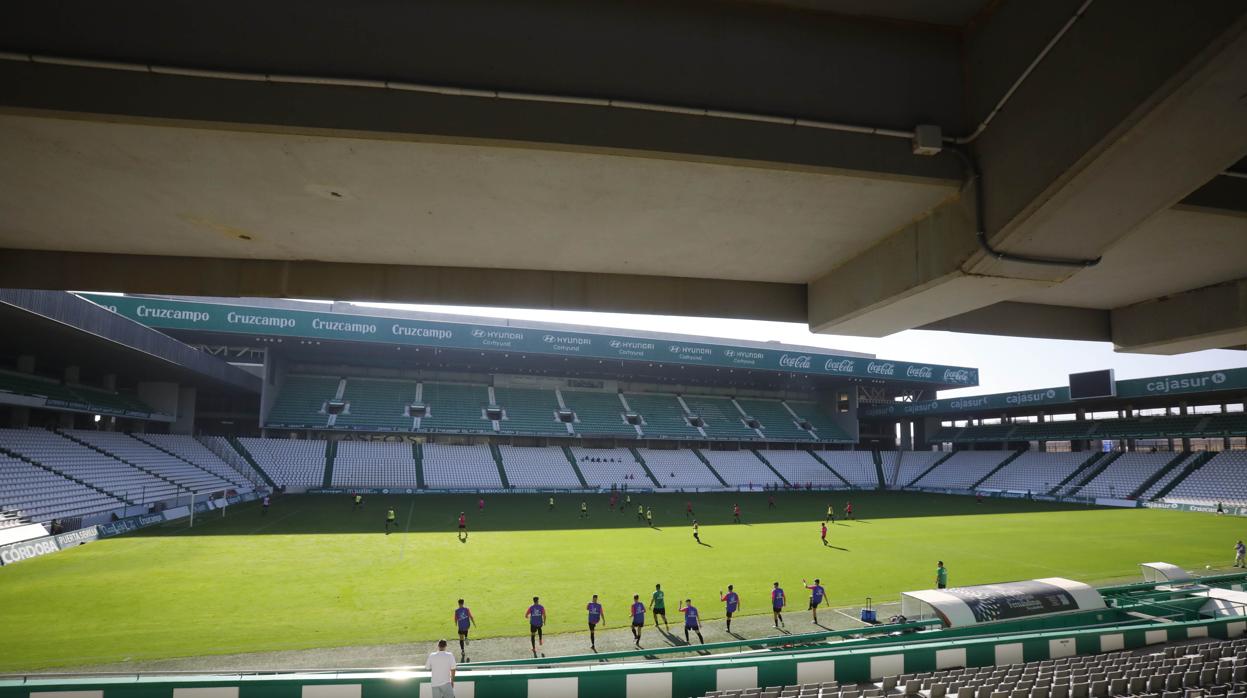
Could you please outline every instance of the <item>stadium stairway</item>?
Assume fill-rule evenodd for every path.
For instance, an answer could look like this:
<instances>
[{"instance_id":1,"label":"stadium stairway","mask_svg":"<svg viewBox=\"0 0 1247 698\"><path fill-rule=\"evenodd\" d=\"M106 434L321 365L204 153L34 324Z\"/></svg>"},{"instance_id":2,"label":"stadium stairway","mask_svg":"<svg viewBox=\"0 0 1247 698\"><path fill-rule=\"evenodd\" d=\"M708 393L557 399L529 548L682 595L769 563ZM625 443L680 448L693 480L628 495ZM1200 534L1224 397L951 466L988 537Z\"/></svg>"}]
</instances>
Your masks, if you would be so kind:
<instances>
[{"instance_id":1,"label":"stadium stairway","mask_svg":"<svg viewBox=\"0 0 1247 698\"><path fill-rule=\"evenodd\" d=\"M580 482L582 487L588 489L589 485L583 473L580 469L573 454L568 446L565 445L561 447L564 454Z\"/></svg>"},{"instance_id":2,"label":"stadium stairway","mask_svg":"<svg viewBox=\"0 0 1247 698\"><path fill-rule=\"evenodd\" d=\"M1211 459L1217 455L1216 452L1204 451L1186 465L1182 472L1154 495L1153 499L1158 500L1162 499L1179 484L1193 473L1198 470Z\"/></svg>"},{"instance_id":3,"label":"stadium stairway","mask_svg":"<svg viewBox=\"0 0 1247 698\"><path fill-rule=\"evenodd\" d=\"M0 454L25 462L31 465L98 492L109 497L119 500L127 505L133 506L138 503L119 494L114 493L75 477L56 468L47 465L35 459L0 446Z\"/></svg>"},{"instance_id":4,"label":"stadium stairway","mask_svg":"<svg viewBox=\"0 0 1247 698\"><path fill-rule=\"evenodd\" d=\"M632 454L647 476L656 488L662 488L657 479L636 447L629 447L629 450Z\"/></svg>"},{"instance_id":5,"label":"stadium stairway","mask_svg":"<svg viewBox=\"0 0 1247 698\"><path fill-rule=\"evenodd\" d=\"M322 486L328 488L332 486L333 463L337 452L337 441L326 441L324 474Z\"/></svg>"},{"instance_id":6,"label":"stadium stairway","mask_svg":"<svg viewBox=\"0 0 1247 698\"><path fill-rule=\"evenodd\" d=\"M417 477L417 487L422 490L427 489L423 466L423 449L421 444L417 442L412 443L413 458L415 462Z\"/></svg>"},{"instance_id":7,"label":"stadium stairway","mask_svg":"<svg viewBox=\"0 0 1247 698\"><path fill-rule=\"evenodd\" d=\"M260 465L252 455L238 439L234 436L226 437L229 444L255 471L270 488L276 489L276 483Z\"/></svg>"},{"instance_id":8,"label":"stadium stairway","mask_svg":"<svg viewBox=\"0 0 1247 698\"><path fill-rule=\"evenodd\" d=\"M1135 490L1129 494L1129 498L1133 499L1137 499L1141 497L1153 486L1189 457L1189 452L1184 451L1180 451L1163 467L1146 480Z\"/></svg>"},{"instance_id":9,"label":"stadium stairway","mask_svg":"<svg viewBox=\"0 0 1247 698\"><path fill-rule=\"evenodd\" d=\"M726 487L730 486L727 482L714 468L710 462L702 452L698 449L692 449L694 454L702 461L713 475Z\"/></svg>"},{"instance_id":10,"label":"stadium stairway","mask_svg":"<svg viewBox=\"0 0 1247 698\"><path fill-rule=\"evenodd\" d=\"M187 489L186 487L171 479L153 471L126 460L86 441L78 438L64 431L58 429L52 431L59 436L104 455L132 468L169 483L179 490ZM108 493L116 497L120 497L119 495L112 493Z\"/></svg>"},{"instance_id":11,"label":"stadium stairway","mask_svg":"<svg viewBox=\"0 0 1247 698\"><path fill-rule=\"evenodd\" d=\"M884 473L881 456L878 449L872 449L871 454L875 465L877 478L877 489L886 489L886 477Z\"/></svg>"},{"instance_id":12,"label":"stadium stairway","mask_svg":"<svg viewBox=\"0 0 1247 698\"><path fill-rule=\"evenodd\" d=\"M1072 486L1069 493L1071 494L1084 486L1102 472L1117 457L1112 454L1107 459L1101 450L1092 455L1077 469L1052 488L1047 494L1054 496L1064 488L1077 479L1079 480L1076 485ZM1086 474L1085 478L1078 479L1081 474Z\"/></svg>"},{"instance_id":13,"label":"stadium stairway","mask_svg":"<svg viewBox=\"0 0 1247 698\"><path fill-rule=\"evenodd\" d=\"M751 449L754 455L786 485L791 485L791 483L772 465L768 459L763 456L759 450L755 449Z\"/></svg>"},{"instance_id":14,"label":"stadium stairway","mask_svg":"<svg viewBox=\"0 0 1247 698\"><path fill-rule=\"evenodd\" d=\"M929 467L903 487L911 487L921 480L950 458L957 452L951 451L937 460Z\"/></svg>"},{"instance_id":15,"label":"stadium stairway","mask_svg":"<svg viewBox=\"0 0 1247 698\"><path fill-rule=\"evenodd\" d=\"M852 486L851 482L832 467L826 460L820 457L814 450L807 451L812 457L826 468L846 485L851 488Z\"/></svg>"},{"instance_id":16,"label":"stadium stairway","mask_svg":"<svg viewBox=\"0 0 1247 698\"><path fill-rule=\"evenodd\" d=\"M970 489L976 489L994 475L1026 452L1026 449L1019 449L1006 458L983 477L972 485Z\"/></svg>"},{"instance_id":17,"label":"stadium stairway","mask_svg":"<svg viewBox=\"0 0 1247 698\"><path fill-rule=\"evenodd\" d=\"M496 444L491 443L489 447L492 457L496 465L503 488L510 489L511 486L508 480L505 470L500 450Z\"/></svg>"},{"instance_id":18,"label":"stadium stairway","mask_svg":"<svg viewBox=\"0 0 1247 698\"><path fill-rule=\"evenodd\" d=\"M128 433L128 436L150 447L160 451L176 459L186 463L211 476L219 479L223 479L238 487L243 487L242 483L229 479L224 478L221 474L213 472L194 462L154 442L144 438L140 434Z\"/></svg>"}]
</instances>

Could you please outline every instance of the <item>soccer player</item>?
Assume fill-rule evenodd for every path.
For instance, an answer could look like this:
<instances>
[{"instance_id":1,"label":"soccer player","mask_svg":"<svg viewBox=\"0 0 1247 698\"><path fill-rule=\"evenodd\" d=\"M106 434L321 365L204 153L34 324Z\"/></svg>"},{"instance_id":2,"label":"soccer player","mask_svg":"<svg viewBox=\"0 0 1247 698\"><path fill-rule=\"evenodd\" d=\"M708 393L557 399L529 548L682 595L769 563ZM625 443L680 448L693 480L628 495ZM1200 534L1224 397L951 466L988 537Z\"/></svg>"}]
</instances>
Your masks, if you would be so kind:
<instances>
[{"instance_id":1,"label":"soccer player","mask_svg":"<svg viewBox=\"0 0 1247 698\"><path fill-rule=\"evenodd\" d=\"M943 561L942 560L937 562L936 580L936 585L938 589L943 589L947 588L948 573Z\"/></svg>"},{"instance_id":2,"label":"soccer player","mask_svg":"<svg viewBox=\"0 0 1247 698\"><path fill-rule=\"evenodd\" d=\"M588 621L588 627L590 632L591 644L591 649L596 651L595 642L595 631L596 625L600 622L605 623L603 607L598 600L598 594L593 594L591 602L587 603Z\"/></svg>"},{"instance_id":3,"label":"soccer player","mask_svg":"<svg viewBox=\"0 0 1247 698\"><path fill-rule=\"evenodd\" d=\"M270 496L265 495L262 500L262 516L267 515L271 502Z\"/></svg>"},{"instance_id":4,"label":"soccer player","mask_svg":"<svg viewBox=\"0 0 1247 698\"><path fill-rule=\"evenodd\" d=\"M387 510L385 525L386 536L390 534L390 530L392 526L396 528L396 515L394 510L391 508Z\"/></svg>"},{"instance_id":5,"label":"soccer player","mask_svg":"<svg viewBox=\"0 0 1247 698\"><path fill-rule=\"evenodd\" d=\"M613 490L609 498L609 510L614 511L617 501L617 497Z\"/></svg>"},{"instance_id":6,"label":"soccer player","mask_svg":"<svg viewBox=\"0 0 1247 698\"><path fill-rule=\"evenodd\" d=\"M809 608L812 612L812 623L818 624L817 613L817 607L823 603L825 596L825 589L821 584L821 580L816 578L813 585L807 584L805 579L802 580L803 585L811 592L811 597L809 603Z\"/></svg>"},{"instance_id":7,"label":"soccer player","mask_svg":"<svg viewBox=\"0 0 1247 698\"><path fill-rule=\"evenodd\" d=\"M775 509L776 507L775 498L773 494L770 494L768 500L768 509Z\"/></svg>"},{"instance_id":8,"label":"soccer player","mask_svg":"<svg viewBox=\"0 0 1247 698\"><path fill-rule=\"evenodd\" d=\"M835 516L834 511L834 507L832 504L828 504L827 508L825 521L828 521L834 524Z\"/></svg>"},{"instance_id":9,"label":"soccer player","mask_svg":"<svg viewBox=\"0 0 1247 698\"><path fill-rule=\"evenodd\" d=\"M539 644L543 646L543 639L542 630L547 618L546 610L539 602L539 597L534 596L532 605L526 611L524 615L530 621L530 643L532 646L533 657L537 657L537 647Z\"/></svg>"},{"instance_id":10,"label":"soccer player","mask_svg":"<svg viewBox=\"0 0 1247 698\"><path fill-rule=\"evenodd\" d=\"M735 523L741 523L741 512L740 507L737 502L733 507L733 514Z\"/></svg>"},{"instance_id":11,"label":"soccer player","mask_svg":"<svg viewBox=\"0 0 1247 698\"><path fill-rule=\"evenodd\" d=\"M828 528L826 521L821 524L821 539L823 546L828 546L829 544L827 540Z\"/></svg>"},{"instance_id":12,"label":"soccer player","mask_svg":"<svg viewBox=\"0 0 1247 698\"><path fill-rule=\"evenodd\" d=\"M645 509L643 505L638 504L637 513L638 521L642 521L645 520Z\"/></svg>"},{"instance_id":13,"label":"soccer player","mask_svg":"<svg viewBox=\"0 0 1247 698\"><path fill-rule=\"evenodd\" d=\"M727 632L731 633L731 624L733 615L739 608L740 603L738 594L734 590L734 586L729 584L727 588L728 590L726 595L720 591L721 601L725 602L726 608L726 628Z\"/></svg>"},{"instance_id":14,"label":"soccer player","mask_svg":"<svg viewBox=\"0 0 1247 698\"><path fill-rule=\"evenodd\" d=\"M639 601L639 595L634 595L630 611L632 619L631 628L635 645L639 650L640 646L641 631L645 624L645 605Z\"/></svg>"},{"instance_id":15,"label":"soccer player","mask_svg":"<svg viewBox=\"0 0 1247 698\"><path fill-rule=\"evenodd\" d=\"M626 493L625 489L624 506L620 510L622 514L625 508L630 508L631 504L631 498L630 494Z\"/></svg>"},{"instance_id":16,"label":"soccer player","mask_svg":"<svg viewBox=\"0 0 1247 698\"><path fill-rule=\"evenodd\" d=\"M555 502L554 497L550 496L548 500L548 511L553 511L555 506Z\"/></svg>"},{"instance_id":17,"label":"soccer player","mask_svg":"<svg viewBox=\"0 0 1247 698\"><path fill-rule=\"evenodd\" d=\"M589 516L587 502L583 499L580 506L580 518L588 518Z\"/></svg>"},{"instance_id":18,"label":"soccer player","mask_svg":"<svg viewBox=\"0 0 1247 698\"><path fill-rule=\"evenodd\" d=\"M684 632L686 639L686 643L690 643L689 630L694 631L697 635L701 644L705 644L704 639L700 631L699 612L692 604L690 599L686 599L683 605L679 609L685 616L685 623Z\"/></svg>"},{"instance_id":19,"label":"soccer player","mask_svg":"<svg viewBox=\"0 0 1247 698\"><path fill-rule=\"evenodd\" d=\"M1236 554L1234 566L1247 568L1247 562L1245 562L1245 557L1247 557L1247 548L1242 540L1239 540L1235 547L1235 554Z\"/></svg>"},{"instance_id":20,"label":"soccer player","mask_svg":"<svg viewBox=\"0 0 1247 698\"><path fill-rule=\"evenodd\" d=\"M475 620L470 610L465 605L464 599L458 599L458 607L454 612L454 619L458 630L459 642L461 649L461 661L467 662L466 653L466 645L468 641L470 626L475 625Z\"/></svg>"},{"instance_id":21,"label":"soccer player","mask_svg":"<svg viewBox=\"0 0 1247 698\"><path fill-rule=\"evenodd\" d=\"M653 517L652 508L646 509L645 516L648 526L652 528L654 526L653 521Z\"/></svg>"},{"instance_id":22,"label":"soccer player","mask_svg":"<svg viewBox=\"0 0 1247 698\"><path fill-rule=\"evenodd\" d=\"M771 593L772 599L773 615L775 626L777 629L785 624L781 613L786 605L786 599L784 591L780 586L778 581L773 583L773 589Z\"/></svg>"},{"instance_id":23,"label":"soccer player","mask_svg":"<svg viewBox=\"0 0 1247 698\"><path fill-rule=\"evenodd\" d=\"M665 613L665 595L661 588L661 584L656 584L651 600L650 609L655 619L655 627L658 628L658 617L662 616L663 622L669 632L669 622Z\"/></svg>"},{"instance_id":24,"label":"soccer player","mask_svg":"<svg viewBox=\"0 0 1247 698\"><path fill-rule=\"evenodd\" d=\"M353 509L357 510L361 507L363 502L362 496L357 492L354 496L354 500Z\"/></svg>"},{"instance_id":25,"label":"soccer player","mask_svg":"<svg viewBox=\"0 0 1247 698\"><path fill-rule=\"evenodd\" d=\"M482 497L478 499L478 512L484 513L483 512L483 511L485 504L483 497Z\"/></svg>"},{"instance_id":26,"label":"soccer player","mask_svg":"<svg viewBox=\"0 0 1247 698\"><path fill-rule=\"evenodd\" d=\"M845 510L845 520L853 520L853 506L851 501L846 501Z\"/></svg>"},{"instance_id":27,"label":"soccer player","mask_svg":"<svg viewBox=\"0 0 1247 698\"><path fill-rule=\"evenodd\" d=\"M697 543L701 544L699 533L699 524L695 518L692 525L693 529L693 537Z\"/></svg>"},{"instance_id":28,"label":"soccer player","mask_svg":"<svg viewBox=\"0 0 1247 698\"><path fill-rule=\"evenodd\" d=\"M686 503L686 518L693 518L693 507L690 499Z\"/></svg>"},{"instance_id":29,"label":"soccer player","mask_svg":"<svg viewBox=\"0 0 1247 698\"><path fill-rule=\"evenodd\" d=\"M460 512L458 520L458 535L461 542L466 542L468 537L466 517L465 512Z\"/></svg>"}]
</instances>

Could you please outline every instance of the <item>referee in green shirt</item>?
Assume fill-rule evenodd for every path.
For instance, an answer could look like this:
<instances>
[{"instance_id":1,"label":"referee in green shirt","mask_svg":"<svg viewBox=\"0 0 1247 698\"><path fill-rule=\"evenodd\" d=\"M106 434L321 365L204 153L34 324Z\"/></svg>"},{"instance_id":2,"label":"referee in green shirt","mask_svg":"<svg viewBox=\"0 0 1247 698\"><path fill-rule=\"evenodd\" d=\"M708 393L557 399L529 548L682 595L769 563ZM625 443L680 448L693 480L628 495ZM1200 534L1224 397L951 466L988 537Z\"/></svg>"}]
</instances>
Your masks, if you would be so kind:
<instances>
[{"instance_id":1,"label":"referee in green shirt","mask_svg":"<svg viewBox=\"0 0 1247 698\"><path fill-rule=\"evenodd\" d=\"M948 574L947 568L944 565L944 561L938 561L936 575L936 584L938 589L943 589L947 588Z\"/></svg>"}]
</instances>

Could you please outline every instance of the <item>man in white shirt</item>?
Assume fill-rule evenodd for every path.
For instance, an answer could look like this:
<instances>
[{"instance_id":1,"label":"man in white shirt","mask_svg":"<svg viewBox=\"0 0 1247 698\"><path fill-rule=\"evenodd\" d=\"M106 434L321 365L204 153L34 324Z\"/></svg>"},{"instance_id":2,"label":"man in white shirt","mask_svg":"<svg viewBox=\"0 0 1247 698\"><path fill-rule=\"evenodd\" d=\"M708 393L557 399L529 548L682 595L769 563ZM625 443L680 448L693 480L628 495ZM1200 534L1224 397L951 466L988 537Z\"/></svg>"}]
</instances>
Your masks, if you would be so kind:
<instances>
[{"instance_id":1,"label":"man in white shirt","mask_svg":"<svg viewBox=\"0 0 1247 698\"><path fill-rule=\"evenodd\" d=\"M454 655L447 651L447 641L443 639L438 642L438 651L429 654L426 664L427 669L431 672L431 688L432 698L454 698L453 686L456 669L456 661Z\"/></svg>"}]
</instances>

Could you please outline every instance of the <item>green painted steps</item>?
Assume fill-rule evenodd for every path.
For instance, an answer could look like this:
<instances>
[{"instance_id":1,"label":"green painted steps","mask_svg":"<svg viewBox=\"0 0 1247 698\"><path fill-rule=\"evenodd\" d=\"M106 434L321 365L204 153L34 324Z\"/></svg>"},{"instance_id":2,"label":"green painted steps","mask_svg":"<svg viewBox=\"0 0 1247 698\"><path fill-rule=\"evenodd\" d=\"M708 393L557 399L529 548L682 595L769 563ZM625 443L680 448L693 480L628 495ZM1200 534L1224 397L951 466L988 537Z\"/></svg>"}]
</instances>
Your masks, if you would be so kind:
<instances>
[{"instance_id":1,"label":"green painted steps","mask_svg":"<svg viewBox=\"0 0 1247 698\"><path fill-rule=\"evenodd\" d=\"M491 443L489 447L499 473L501 483L503 487L509 489L511 486L507 477L503 463L501 453L497 445Z\"/></svg>"},{"instance_id":2,"label":"green painted steps","mask_svg":"<svg viewBox=\"0 0 1247 698\"><path fill-rule=\"evenodd\" d=\"M1069 495L1075 494L1088 484L1113 462L1122 456L1122 452L1114 452L1098 459L1089 459L1088 463L1095 463L1091 468L1086 477L1081 479L1079 483L1069 491Z\"/></svg>"},{"instance_id":3,"label":"green painted steps","mask_svg":"<svg viewBox=\"0 0 1247 698\"><path fill-rule=\"evenodd\" d=\"M1132 499L1137 499L1143 496L1154 484L1158 482L1187 458L1191 453L1187 451L1180 451L1163 467L1147 479L1134 491L1128 497Z\"/></svg>"},{"instance_id":4,"label":"green painted steps","mask_svg":"<svg viewBox=\"0 0 1247 698\"><path fill-rule=\"evenodd\" d=\"M581 483L582 487L588 489L589 487L588 483L578 465L570 447L566 446L562 446L562 450L566 458L572 467L577 477Z\"/></svg>"},{"instance_id":5,"label":"green painted steps","mask_svg":"<svg viewBox=\"0 0 1247 698\"><path fill-rule=\"evenodd\" d=\"M978 481L973 484L970 489L977 489L984 482L1026 452L1027 449L1019 449L1010 455Z\"/></svg>"},{"instance_id":6,"label":"green painted steps","mask_svg":"<svg viewBox=\"0 0 1247 698\"><path fill-rule=\"evenodd\" d=\"M956 453L956 451L951 451L937 460L928 468L916 477L904 487L911 487L916 485L920 480L933 471L940 465L944 463Z\"/></svg>"},{"instance_id":7,"label":"green painted steps","mask_svg":"<svg viewBox=\"0 0 1247 698\"><path fill-rule=\"evenodd\" d=\"M751 449L752 453L774 473L776 477L786 485L791 485L791 483L779 473L767 459L756 449Z\"/></svg>"},{"instance_id":8,"label":"green painted steps","mask_svg":"<svg viewBox=\"0 0 1247 698\"><path fill-rule=\"evenodd\" d=\"M704 463L709 470L720 482L725 487L729 487L728 483L722 477L714 468L706 457L697 449L692 449L694 454Z\"/></svg>"},{"instance_id":9,"label":"green painted steps","mask_svg":"<svg viewBox=\"0 0 1247 698\"><path fill-rule=\"evenodd\" d=\"M140 434L128 433L129 436L144 444L162 452L187 464L192 466L205 473L219 479L225 479L224 477L205 468L196 463L185 458L157 444L143 438ZM242 486L242 483L234 482L231 480L225 480L236 486Z\"/></svg>"},{"instance_id":10,"label":"green painted steps","mask_svg":"<svg viewBox=\"0 0 1247 698\"><path fill-rule=\"evenodd\" d=\"M333 464L336 457L337 447L337 441L326 441L325 462L323 481L322 486L326 488L332 487Z\"/></svg>"},{"instance_id":11,"label":"green painted steps","mask_svg":"<svg viewBox=\"0 0 1247 698\"><path fill-rule=\"evenodd\" d=\"M1179 484L1218 454L1216 452L1204 451L1197 456L1184 468L1182 472L1159 491L1155 494L1154 499L1159 500L1163 498Z\"/></svg>"},{"instance_id":12,"label":"green painted steps","mask_svg":"<svg viewBox=\"0 0 1247 698\"><path fill-rule=\"evenodd\" d=\"M662 486L649 468L647 463L635 447L629 447L629 450L632 454L637 462L654 485L657 488L661 488Z\"/></svg>"},{"instance_id":13,"label":"green painted steps","mask_svg":"<svg viewBox=\"0 0 1247 698\"><path fill-rule=\"evenodd\" d=\"M136 505L138 503L120 495L96 486L45 464L37 460L16 452L0 447L0 454L4 454L13 458L27 463L33 466L52 473L73 482L119 500L128 505Z\"/></svg>"},{"instance_id":14,"label":"green painted steps","mask_svg":"<svg viewBox=\"0 0 1247 698\"><path fill-rule=\"evenodd\" d=\"M872 449L871 453L873 461L875 465L877 478L877 489L886 489L886 476L883 470L881 454L878 449Z\"/></svg>"},{"instance_id":15,"label":"green painted steps","mask_svg":"<svg viewBox=\"0 0 1247 698\"><path fill-rule=\"evenodd\" d=\"M837 471L825 460L818 455L816 451L811 450L807 452L817 461L843 482L847 487L852 487L852 484L842 475Z\"/></svg>"},{"instance_id":16,"label":"green painted steps","mask_svg":"<svg viewBox=\"0 0 1247 698\"><path fill-rule=\"evenodd\" d=\"M418 442L412 442L413 459L415 463L417 478L417 487L420 489L427 489L423 467L423 452L422 445Z\"/></svg>"},{"instance_id":17,"label":"green painted steps","mask_svg":"<svg viewBox=\"0 0 1247 698\"><path fill-rule=\"evenodd\" d=\"M1095 452L1077 468L1047 493L1048 494L1054 496L1063 488L1067 486L1081 475L1088 472L1088 468L1093 468L1088 476L1079 481L1075 489L1079 489L1087 484L1092 479L1100 473L1108 463L1099 463L1105 454L1102 452ZM1100 467L1094 467L1098 462Z\"/></svg>"},{"instance_id":18,"label":"green painted steps","mask_svg":"<svg viewBox=\"0 0 1247 698\"><path fill-rule=\"evenodd\" d=\"M226 437L229 444L260 476L263 481L272 489L276 489L276 483L263 469L241 442L235 436Z\"/></svg>"}]
</instances>

